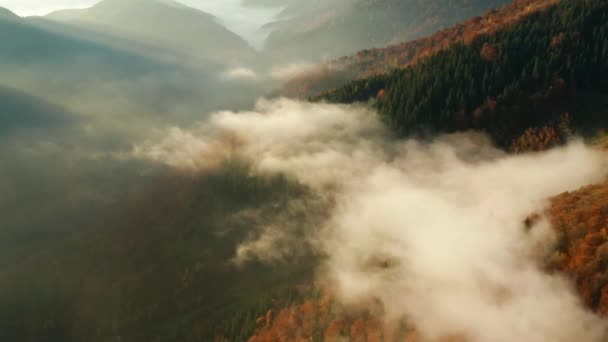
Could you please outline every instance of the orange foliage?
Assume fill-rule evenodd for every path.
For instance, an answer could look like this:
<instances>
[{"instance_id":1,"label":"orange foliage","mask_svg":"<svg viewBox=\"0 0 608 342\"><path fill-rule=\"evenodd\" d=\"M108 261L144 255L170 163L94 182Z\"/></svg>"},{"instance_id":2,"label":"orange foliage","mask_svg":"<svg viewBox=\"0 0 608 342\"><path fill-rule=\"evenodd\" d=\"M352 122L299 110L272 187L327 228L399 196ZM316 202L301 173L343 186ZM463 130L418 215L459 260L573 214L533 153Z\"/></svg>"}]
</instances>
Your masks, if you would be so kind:
<instances>
[{"instance_id":1,"label":"orange foliage","mask_svg":"<svg viewBox=\"0 0 608 342\"><path fill-rule=\"evenodd\" d=\"M337 339L343 336L344 324L344 323L336 319L335 319L329 322L329 324L323 333L324 339L329 341Z\"/></svg>"},{"instance_id":2,"label":"orange foliage","mask_svg":"<svg viewBox=\"0 0 608 342\"><path fill-rule=\"evenodd\" d=\"M551 259L551 266L557 270L563 271L573 279L584 303L592 309L602 314L608 314L608 183L585 187L575 192L562 194L552 199L550 210L550 215L553 225L559 234L560 240L556 257Z\"/></svg>"},{"instance_id":3,"label":"orange foliage","mask_svg":"<svg viewBox=\"0 0 608 342\"><path fill-rule=\"evenodd\" d=\"M528 128L524 133L512 141L509 149L511 152L518 153L532 151L543 151L560 144L564 143L571 129L572 117L570 113L565 113L560 116L559 121L555 124L551 124L541 127Z\"/></svg>"},{"instance_id":4,"label":"orange foliage","mask_svg":"<svg viewBox=\"0 0 608 342\"><path fill-rule=\"evenodd\" d=\"M484 44L480 52L481 57L485 60L488 61L495 61L498 57L498 51L496 45L492 44L484 43Z\"/></svg>"},{"instance_id":5,"label":"orange foliage","mask_svg":"<svg viewBox=\"0 0 608 342\"><path fill-rule=\"evenodd\" d=\"M603 184L588 186L574 192L561 194L551 199L547 214L559 237L559 241L554 254L548 261L548 267L553 271L563 272L573 280L583 302L591 309L603 315L608 315L608 182ZM357 308L346 308L338 304L329 292L323 291L318 299L309 299L297 305L282 309L273 317L272 311L261 317L255 334L248 342L305 341L321 338L325 341L337 341L346 340L356 342L403 341L412 342L419 342L423 340L416 330L397 325L392 327L385 325L381 318L381 308L376 308L371 304ZM455 334L438 339L447 342L465 342L464 336ZM541 220L541 215L531 215L525 222L528 229Z\"/></svg>"},{"instance_id":6,"label":"orange foliage","mask_svg":"<svg viewBox=\"0 0 608 342\"><path fill-rule=\"evenodd\" d=\"M513 141L509 150L516 153L531 151L539 151L546 150L560 143L561 141L561 135L555 127L549 126L545 126L538 128L529 128L519 137Z\"/></svg>"}]
</instances>

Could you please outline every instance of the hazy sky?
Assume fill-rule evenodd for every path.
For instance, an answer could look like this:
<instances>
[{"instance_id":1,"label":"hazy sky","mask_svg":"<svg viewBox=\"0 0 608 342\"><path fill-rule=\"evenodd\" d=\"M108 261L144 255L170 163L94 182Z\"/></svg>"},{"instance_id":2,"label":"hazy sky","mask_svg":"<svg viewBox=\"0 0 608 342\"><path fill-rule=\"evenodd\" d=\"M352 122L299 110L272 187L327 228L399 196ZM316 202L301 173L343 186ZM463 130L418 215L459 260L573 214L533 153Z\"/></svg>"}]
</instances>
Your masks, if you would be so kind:
<instances>
[{"instance_id":1,"label":"hazy sky","mask_svg":"<svg viewBox=\"0 0 608 342\"><path fill-rule=\"evenodd\" d=\"M194 7L215 15L230 29L244 37L255 46L260 46L266 36L258 29L264 24L272 20L280 9L263 9L243 7L240 4L243 0L176 0L189 6ZM9 9L22 16L37 15L43 15L55 10L67 8L83 8L91 6L101 0L0 0L0 7L4 7Z\"/></svg>"}]
</instances>

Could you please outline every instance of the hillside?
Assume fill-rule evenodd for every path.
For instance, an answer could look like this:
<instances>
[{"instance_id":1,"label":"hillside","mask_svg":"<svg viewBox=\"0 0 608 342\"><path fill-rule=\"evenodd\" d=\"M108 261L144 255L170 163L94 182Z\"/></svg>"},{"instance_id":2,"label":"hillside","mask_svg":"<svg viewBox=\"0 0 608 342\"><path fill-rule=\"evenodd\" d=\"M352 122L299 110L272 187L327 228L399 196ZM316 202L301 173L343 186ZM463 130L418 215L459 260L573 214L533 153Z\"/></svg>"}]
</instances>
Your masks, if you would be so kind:
<instances>
[{"instance_id":1,"label":"hillside","mask_svg":"<svg viewBox=\"0 0 608 342\"><path fill-rule=\"evenodd\" d=\"M220 61L245 60L254 56L254 50L244 40L221 25L211 15L170 0L105 0L87 9L63 10L48 14L46 18L71 24L113 35L164 48L184 57L195 58L201 60L209 59L216 62Z\"/></svg>"},{"instance_id":2,"label":"hillside","mask_svg":"<svg viewBox=\"0 0 608 342\"><path fill-rule=\"evenodd\" d=\"M549 210L552 220L553 227L558 231L559 241L555 252L548 260L549 266L555 271L560 271L565 273L575 280L575 284L585 304L595 311L603 315L608 315L608 274L606 265L608 261L608 183L587 186L579 190L558 195L552 199Z\"/></svg>"},{"instance_id":3,"label":"hillside","mask_svg":"<svg viewBox=\"0 0 608 342\"><path fill-rule=\"evenodd\" d=\"M132 49L124 49L118 44L108 43L104 36L89 32L83 33L72 27L63 27L57 24L41 25L38 20L16 18L6 19L0 18L0 38L4 47L0 50L0 71L4 74L0 84L21 91L67 108L79 114L100 114L108 117L108 104L105 98L124 99L121 103L114 102L114 106L130 107L129 111L153 115L160 112L165 116L167 111L163 107L171 103L161 100L177 93L188 94L194 90L194 84L206 94L218 87L209 83L201 82L197 77L210 79L211 72L205 69L211 66L198 68L196 73L185 66L166 61L147 50L148 54ZM142 82L147 83L147 94L142 94L142 89L132 85ZM159 91L156 95L150 97L150 91ZM197 94L196 99L203 97Z\"/></svg>"},{"instance_id":4,"label":"hillside","mask_svg":"<svg viewBox=\"0 0 608 342\"><path fill-rule=\"evenodd\" d=\"M559 0L518 0L511 2L504 2L504 5L497 9L488 11L479 16L475 16L460 24L439 30L433 34L419 39L410 40L414 37L408 37L404 42L379 48L365 49L352 55L339 58L319 65L316 71L296 77L285 85L282 90L283 94L296 97L304 97L318 94L341 85L349 81L383 74L396 69L404 68L428 57L455 44L461 43L468 44L481 35L487 35L515 24L530 15L553 6Z\"/></svg>"},{"instance_id":5,"label":"hillside","mask_svg":"<svg viewBox=\"0 0 608 342\"><path fill-rule=\"evenodd\" d=\"M361 79L321 96L325 100L343 103L377 98L376 105L388 125L403 135L422 131L433 132L450 132L474 129L488 132L500 146L511 150L542 149L563 141L575 128L585 132L588 127L603 127L608 90L604 81L608 73L608 4L602 1L563 1L547 10L530 15L515 25L509 26L492 34L479 36L468 44L457 43L412 66L383 75Z\"/></svg>"},{"instance_id":6,"label":"hillside","mask_svg":"<svg viewBox=\"0 0 608 342\"><path fill-rule=\"evenodd\" d=\"M507 3L507 0L457 1L382 0L378 1L358 0L354 1L341 1L315 2L305 5L288 4L282 19L265 27L271 32L265 48L267 52L285 58L298 58L306 60L314 60L333 58L352 53L366 48L377 47L418 38L432 33L438 30Z\"/></svg>"}]
</instances>

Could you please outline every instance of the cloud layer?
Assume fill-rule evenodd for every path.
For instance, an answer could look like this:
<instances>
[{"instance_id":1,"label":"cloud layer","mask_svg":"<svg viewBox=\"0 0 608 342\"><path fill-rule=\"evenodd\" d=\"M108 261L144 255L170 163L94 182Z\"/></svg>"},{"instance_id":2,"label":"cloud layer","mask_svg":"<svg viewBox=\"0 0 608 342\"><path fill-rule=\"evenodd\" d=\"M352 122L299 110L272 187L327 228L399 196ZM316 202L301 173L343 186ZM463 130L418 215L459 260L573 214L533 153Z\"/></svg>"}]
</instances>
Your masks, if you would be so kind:
<instances>
[{"instance_id":1,"label":"cloud layer","mask_svg":"<svg viewBox=\"0 0 608 342\"><path fill-rule=\"evenodd\" d=\"M509 156L494 148L484 136L472 133L440 137L431 142L395 140L383 126L375 113L362 107L304 103L281 99L274 101L260 101L252 112L218 112L189 132L174 127L163 141L142 143L133 150L136 157L163 162L175 167L190 169L213 167L219 159L235 155L250 160L256 172L282 172L335 200L336 206L329 220L319 227L312 227L307 243L325 258L319 272L334 286L339 299L347 305L376 299L383 303L386 324L405 319L415 324L423 338L433 340L448 335L460 335L471 341L603 341L606 337L606 324L581 306L569 283L560 276L544 273L542 265L554 239L552 230L545 221L528 230L522 222L531 212L542 212L547 197L605 179L606 156L577 142L542 154ZM295 239L285 238L287 230L272 224L256 240L248 241L236 251L237 259L255 258L271 262L286 257Z\"/></svg>"}]
</instances>

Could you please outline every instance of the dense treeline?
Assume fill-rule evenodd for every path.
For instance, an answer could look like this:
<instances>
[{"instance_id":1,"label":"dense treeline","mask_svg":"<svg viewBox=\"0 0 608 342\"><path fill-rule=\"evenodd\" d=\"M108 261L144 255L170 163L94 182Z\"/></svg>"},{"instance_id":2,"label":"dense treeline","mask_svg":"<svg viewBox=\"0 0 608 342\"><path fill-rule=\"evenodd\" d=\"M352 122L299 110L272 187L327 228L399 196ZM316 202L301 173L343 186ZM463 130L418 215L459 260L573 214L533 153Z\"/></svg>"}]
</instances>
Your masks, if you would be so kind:
<instances>
[{"instance_id":1,"label":"dense treeline","mask_svg":"<svg viewBox=\"0 0 608 342\"><path fill-rule=\"evenodd\" d=\"M581 102L581 94L594 94L591 100L603 103L608 86L608 0L577 0L561 2L549 10L534 14L517 24L491 35L479 37L469 44L456 44L411 67L384 75L356 81L319 97L328 101L346 103L378 97L376 104L386 122L400 134L409 134L421 128L433 131L453 131L465 129L479 129L489 132L499 144L508 147L527 130L546 126L555 127L556 135L565 135L569 130L557 129L572 111L572 125L585 124L600 119L595 111L577 110L577 104L590 102L588 98Z\"/></svg>"}]
</instances>

